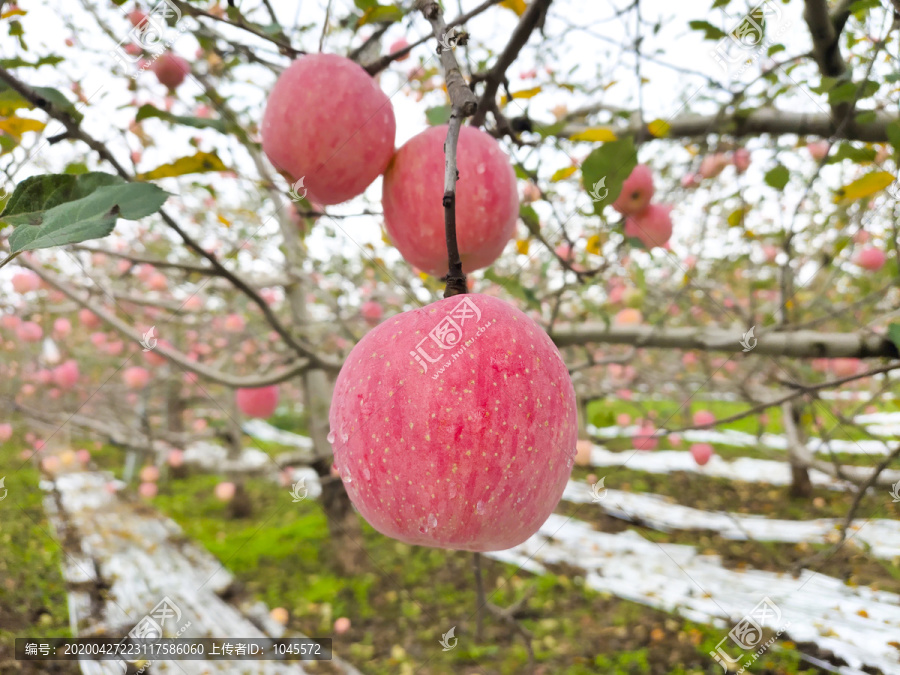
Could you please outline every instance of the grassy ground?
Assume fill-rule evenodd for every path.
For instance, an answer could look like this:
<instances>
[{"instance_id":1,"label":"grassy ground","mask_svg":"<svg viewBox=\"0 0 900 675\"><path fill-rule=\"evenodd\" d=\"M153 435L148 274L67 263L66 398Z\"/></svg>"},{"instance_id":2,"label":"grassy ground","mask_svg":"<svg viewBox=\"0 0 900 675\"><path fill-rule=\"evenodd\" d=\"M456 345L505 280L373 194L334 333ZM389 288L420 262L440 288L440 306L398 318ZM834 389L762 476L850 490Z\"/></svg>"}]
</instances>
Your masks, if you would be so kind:
<instances>
[{"instance_id":1,"label":"grassy ground","mask_svg":"<svg viewBox=\"0 0 900 675\"><path fill-rule=\"evenodd\" d=\"M195 475L165 485L153 504L181 524L187 536L200 541L238 576L242 592L290 611L290 627L313 636L330 637L335 617L350 616L353 625L348 633L334 636L336 652L374 674L522 673L528 658L521 639L506 626L488 617L482 637L476 638L475 598L470 554L407 546L379 535L366 525L364 542L370 558L371 571L355 577L342 577L331 572L340 553L331 546L322 512L313 502L293 503L287 490L273 490L270 482L250 479L245 485L257 510L248 519L228 520L225 505L214 499L213 490L219 476ZM557 569L554 574L537 577L517 572L514 567L484 560L486 588L496 591L492 601L504 606L531 592L522 622L534 634L533 643L541 673L707 673L715 664L708 655L725 632L587 589L578 569ZM754 672L797 673L800 658L787 642L754 665ZM457 648L444 653L439 644L440 636L454 625L459 642Z\"/></svg>"},{"instance_id":2,"label":"grassy ground","mask_svg":"<svg viewBox=\"0 0 900 675\"><path fill-rule=\"evenodd\" d=\"M80 672L75 664L64 662L16 662L14 656L14 641L16 637L69 637L67 602L60 567L62 551L50 535L50 528L43 511L42 502L43 494L38 486L39 474L28 464L19 469L22 463L18 456L21 445L15 438L6 443L0 443L0 476L5 476L7 495L0 503L0 671L3 675L20 673L29 675L40 673L74 674Z\"/></svg>"},{"instance_id":3,"label":"grassy ground","mask_svg":"<svg viewBox=\"0 0 900 675\"><path fill-rule=\"evenodd\" d=\"M364 544L369 555L369 572L349 578L335 573L337 559L344 553L333 548L321 509L312 501L293 503L289 492L259 478L244 483L255 509L247 519L229 519L226 506L213 497L214 486L226 477L189 472L183 479L161 481L159 494L150 504L182 525L186 536L200 542L235 574L238 584L231 592L289 610L289 628L314 636L335 638L334 651L369 673L439 675L454 673L491 675L524 672L528 657L521 637L504 624L487 616L482 634L477 636L472 560L470 554L407 546L381 536L366 525ZM705 626L586 588L579 568L560 566L540 578L518 571L514 567L484 560L485 582L494 602L504 607L528 594L520 621L531 632L540 674L721 673L709 653L728 631ZM65 635L67 618L57 548L33 522L48 530L41 511L36 472L28 468L15 475L32 486L15 500L34 520L19 510L11 517L9 499L0 503L0 580L15 579L0 586L0 673L6 673L11 635ZM756 513L783 518L835 517L845 514L852 497L842 492L816 490L811 500L792 500L787 489L683 473L659 475L613 467L590 470L597 475L607 474L607 487L666 495L695 508ZM690 544L723 557L723 564L781 570L817 551L816 547L725 541L708 532L661 533L638 527L642 535L654 541ZM847 548L818 569L852 584L869 584L884 590L900 591L900 561L876 561L859 550ZM751 669L753 673L804 673L795 646L784 641L773 646ZM647 415L629 402L591 405L594 424L609 425L619 413ZM895 505L870 494L861 503L860 517L900 517ZM577 516L604 531L615 532L630 526L592 509L580 509ZM121 473L123 451L108 446L92 450L96 465ZM753 456L781 459L780 455L764 449L716 447L722 457ZM739 405L704 402L693 406L708 409L720 417L737 412ZM270 420L279 426L303 434L303 419L287 417ZM443 652L438 640L453 626L459 641L455 649ZM342 635L332 635L335 618L349 616L352 628ZM752 418L728 426L757 434L759 424ZM662 421L677 405L653 402ZM780 433L778 410L772 410L767 432ZM11 466L14 442L0 451L3 466ZM286 450L276 444L253 442L272 455ZM569 513L578 506L562 503L558 512ZM583 479L590 471L576 467L574 478ZM630 447L627 440L611 441L610 447Z\"/></svg>"}]
</instances>

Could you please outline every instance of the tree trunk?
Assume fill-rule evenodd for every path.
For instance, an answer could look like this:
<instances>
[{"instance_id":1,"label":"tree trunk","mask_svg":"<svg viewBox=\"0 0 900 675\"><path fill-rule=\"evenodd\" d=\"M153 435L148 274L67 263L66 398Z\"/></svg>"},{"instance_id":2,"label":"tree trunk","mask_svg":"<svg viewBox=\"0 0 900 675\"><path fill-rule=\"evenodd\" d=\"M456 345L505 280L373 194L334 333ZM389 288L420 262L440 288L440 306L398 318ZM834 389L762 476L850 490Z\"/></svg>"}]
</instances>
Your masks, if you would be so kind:
<instances>
[{"instance_id":1,"label":"tree trunk","mask_svg":"<svg viewBox=\"0 0 900 675\"><path fill-rule=\"evenodd\" d=\"M319 459L313 465L322 483L322 494L320 501L325 514L335 553L335 564L344 575L355 575L365 572L368 568L361 523L353 508L342 482L331 473L333 456L328 436L330 429L328 415L333 387L325 372L318 370L306 372L303 379L309 424L309 432Z\"/></svg>"},{"instance_id":2,"label":"tree trunk","mask_svg":"<svg viewBox=\"0 0 900 675\"><path fill-rule=\"evenodd\" d=\"M184 401L181 395L181 383L175 376L170 374L170 378L166 385L166 409L167 427L170 432L180 433L184 431L184 416L185 408Z\"/></svg>"},{"instance_id":3,"label":"tree trunk","mask_svg":"<svg viewBox=\"0 0 900 675\"><path fill-rule=\"evenodd\" d=\"M806 444L806 437L802 430L801 416L802 406L795 401L782 404L782 422L788 441L788 457L791 468L792 480L790 491L790 496L794 498L809 498L812 494L812 484L809 476L808 467L812 460L811 454Z\"/></svg>"}]
</instances>

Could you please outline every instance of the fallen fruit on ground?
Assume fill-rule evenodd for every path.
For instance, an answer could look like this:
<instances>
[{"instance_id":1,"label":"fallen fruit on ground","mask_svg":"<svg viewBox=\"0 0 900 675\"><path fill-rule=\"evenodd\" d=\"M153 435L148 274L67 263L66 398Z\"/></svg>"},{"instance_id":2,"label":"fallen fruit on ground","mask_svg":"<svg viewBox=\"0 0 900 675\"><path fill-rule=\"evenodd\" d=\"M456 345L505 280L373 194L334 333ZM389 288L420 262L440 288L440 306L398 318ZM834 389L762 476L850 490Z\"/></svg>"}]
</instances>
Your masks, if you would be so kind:
<instances>
[{"instance_id":1,"label":"fallen fruit on ground","mask_svg":"<svg viewBox=\"0 0 900 675\"><path fill-rule=\"evenodd\" d=\"M362 67L349 59L334 54L308 54L296 59L280 76L269 94L261 128L263 150L274 166L297 181L303 179L302 187L296 186L297 193L324 205L341 203L359 195L385 170L394 152L395 118L389 99Z\"/></svg>"},{"instance_id":2,"label":"fallen fruit on ground","mask_svg":"<svg viewBox=\"0 0 900 675\"><path fill-rule=\"evenodd\" d=\"M449 127L444 125L432 127L414 137L399 149L385 172L383 187L383 204L386 230L392 242L407 262L431 275L441 277L448 273L448 261L443 204L445 156L443 147ZM465 126L460 130L457 153L459 179L456 184L456 234L463 270L467 273L489 266L498 258L514 233L519 211L518 195L515 174L510 161L495 139L479 129Z\"/></svg>"},{"instance_id":3,"label":"fallen fruit on ground","mask_svg":"<svg viewBox=\"0 0 900 675\"><path fill-rule=\"evenodd\" d=\"M406 543L471 551L503 550L523 542L539 528L558 503L573 466L577 436L575 394L569 374L553 342L533 320L512 305L492 297L472 294L452 297L387 319L367 333L350 353L337 379L329 417L335 464L353 504L377 531Z\"/></svg>"}]
</instances>

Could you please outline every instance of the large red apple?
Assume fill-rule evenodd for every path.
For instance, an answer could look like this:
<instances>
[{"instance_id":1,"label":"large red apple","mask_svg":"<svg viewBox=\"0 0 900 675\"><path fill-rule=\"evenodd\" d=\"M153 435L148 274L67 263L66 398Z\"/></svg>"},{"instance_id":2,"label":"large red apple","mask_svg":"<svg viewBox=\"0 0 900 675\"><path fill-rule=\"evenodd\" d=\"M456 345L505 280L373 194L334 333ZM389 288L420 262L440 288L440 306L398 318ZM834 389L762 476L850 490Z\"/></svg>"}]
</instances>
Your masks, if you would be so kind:
<instances>
[{"instance_id":1,"label":"large red apple","mask_svg":"<svg viewBox=\"0 0 900 675\"><path fill-rule=\"evenodd\" d=\"M531 318L509 304L492 297L476 294L452 297L391 317L367 333L350 353L338 377L329 416L335 462L352 503L374 528L386 535L411 544L474 551L504 550L523 542L536 531L557 505L572 469L577 437L575 393L566 367L550 338Z\"/></svg>"},{"instance_id":2,"label":"large red apple","mask_svg":"<svg viewBox=\"0 0 900 675\"><path fill-rule=\"evenodd\" d=\"M448 272L443 203L446 126L434 126L417 135L400 148L385 173L383 187L383 205L386 229L393 243L408 263L432 275L443 276ZM459 179L456 185L456 219L457 239L464 272L470 272L488 266L500 255L514 232L519 211L515 174L508 158L494 139L475 127L463 127L459 137L457 155Z\"/></svg>"},{"instance_id":3,"label":"large red apple","mask_svg":"<svg viewBox=\"0 0 900 675\"><path fill-rule=\"evenodd\" d=\"M269 418L275 411L279 401L279 393L277 385L272 385L267 387L238 389L236 392L236 400L239 410L245 415L249 417L262 418Z\"/></svg>"},{"instance_id":4,"label":"large red apple","mask_svg":"<svg viewBox=\"0 0 900 675\"><path fill-rule=\"evenodd\" d=\"M341 203L361 194L385 169L394 151L395 119L389 99L362 67L347 58L331 54L308 54L294 61L280 76L269 94L261 128L263 150L276 168L289 174L297 181L303 179L302 186L296 186L297 192L324 205Z\"/></svg>"}]
</instances>

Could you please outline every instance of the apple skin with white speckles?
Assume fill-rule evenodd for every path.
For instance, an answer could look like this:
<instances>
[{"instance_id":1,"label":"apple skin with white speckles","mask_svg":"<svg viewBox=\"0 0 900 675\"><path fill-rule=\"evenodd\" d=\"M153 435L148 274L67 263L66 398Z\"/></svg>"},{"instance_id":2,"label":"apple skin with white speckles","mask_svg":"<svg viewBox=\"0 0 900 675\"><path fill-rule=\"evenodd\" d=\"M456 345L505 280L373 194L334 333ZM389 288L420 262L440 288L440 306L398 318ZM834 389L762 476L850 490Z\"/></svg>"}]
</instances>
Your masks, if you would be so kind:
<instances>
[{"instance_id":1,"label":"apple skin with white speckles","mask_svg":"<svg viewBox=\"0 0 900 675\"><path fill-rule=\"evenodd\" d=\"M543 329L511 304L488 296L472 294L448 298L387 319L364 336L349 355L337 379L329 417L335 463L350 498L364 518L379 532L409 544L472 551L504 550L520 544L536 532L557 505L572 470L577 438L577 409L572 381L557 349Z\"/></svg>"},{"instance_id":2,"label":"apple skin with white speckles","mask_svg":"<svg viewBox=\"0 0 900 675\"><path fill-rule=\"evenodd\" d=\"M449 128L444 125L432 127L412 138L399 149L385 172L382 199L386 230L393 243L408 263L438 278L447 273L448 266L443 203L445 163L444 145ZM501 254L514 233L519 214L519 204L515 173L509 159L495 139L480 129L464 125L460 131L457 150L458 177L455 209L457 241L464 273L490 266Z\"/></svg>"},{"instance_id":3,"label":"apple skin with white speckles","mask_svg":"<svg viewBox=\"0 0 900 675\"><path fill-rule=\"evenodd\" d=\"M333 54L309 54L298 57L279 77L268 97L261 128L263 150L274 166L297 180L303 178L308 197L322 205L341 203L359 195L384 171L394 152L395 134L395 118L390 100L370 75L353 60Z\"/></svg>"}]
</instances>

